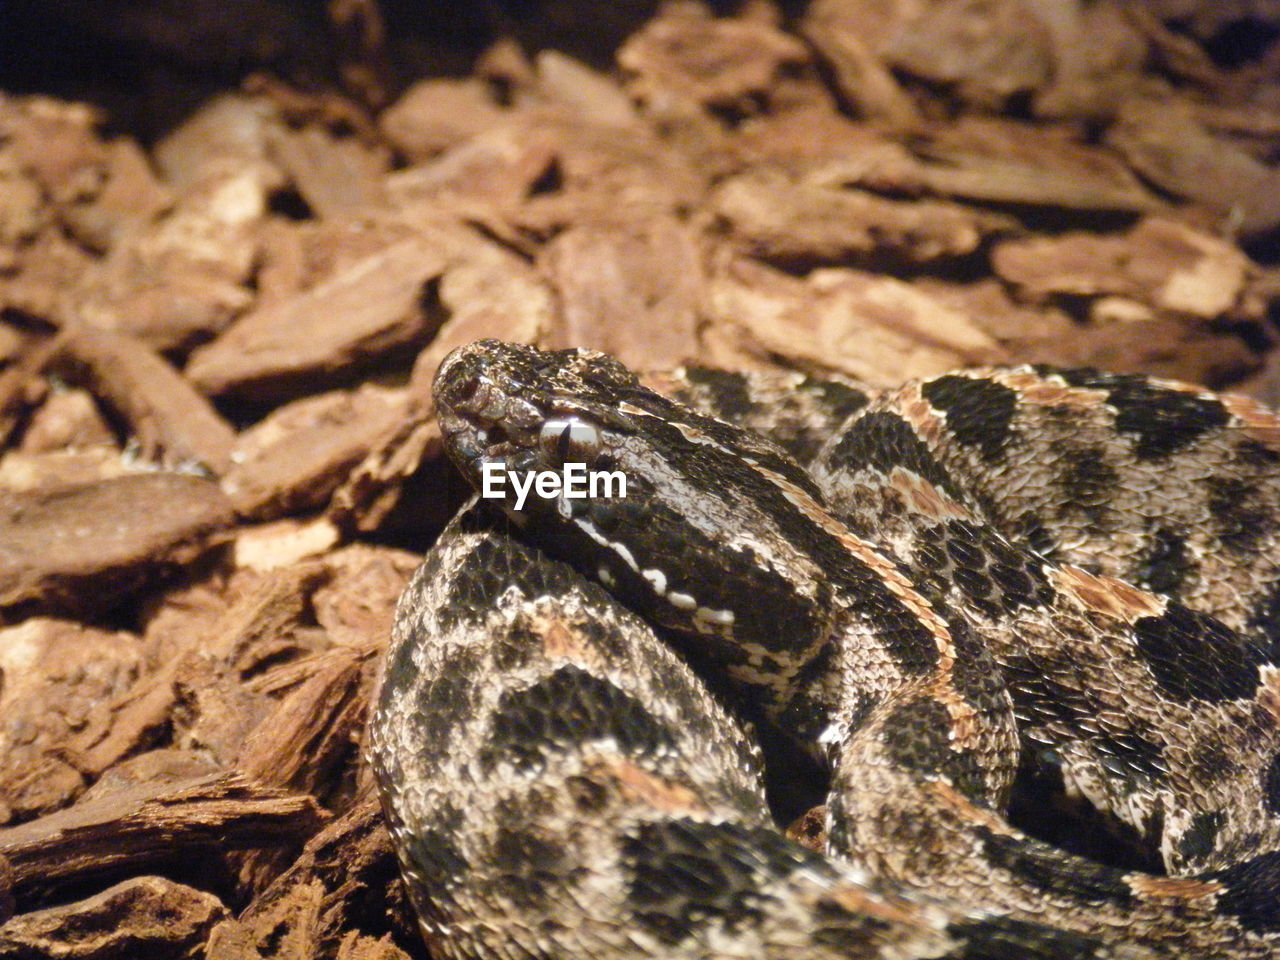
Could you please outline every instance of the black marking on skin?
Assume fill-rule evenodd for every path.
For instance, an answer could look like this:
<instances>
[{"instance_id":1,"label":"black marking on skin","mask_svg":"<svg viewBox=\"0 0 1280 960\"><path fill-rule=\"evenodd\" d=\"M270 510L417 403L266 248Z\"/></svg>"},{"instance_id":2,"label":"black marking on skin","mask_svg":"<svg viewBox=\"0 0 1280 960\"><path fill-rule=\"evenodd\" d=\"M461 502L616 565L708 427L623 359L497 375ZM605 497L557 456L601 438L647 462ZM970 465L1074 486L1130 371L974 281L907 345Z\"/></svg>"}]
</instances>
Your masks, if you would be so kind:
<instances>
[{"instance_id":1,"label":"black marking on skin","mask_svg":"<svg viewBox=\"0 0 1280 960\"><path fill-rule=\"evenodd\" d=\"M1062 725L1074 731L1081 730L1097 713L1097 707L1078 688L1055 679L1064 672L1064 667L1044 657L1025 655L1010 658L1000 664L1007 679L1009 691L1014 701L1016 714L1022 723L1034 725Z\"/></svg>"},{"instance_id":2,"label":"black marking on skin","mask_svg":"<svg viewBox=\"0 0 1280 960\"><path fill-rule=\"evenodd\" d=\"M572 776L565 779L565 788L578 810L587 814L600 813L608 806L609 798L609 791L604 785L593 779L585 776Z\"/></svg>"},{"instance_id":3,"label":"black marking on skin","mask_svg":"<svg viewBox=\"0 0 1280 960\"><path fill-rule=\"evenodd\" d=\"M802 391L811 392L820 397L823 405L830 413L832 422L842 422L869 403L867 395L862 391L836 381L807 378L798 389Z\"/></svg>"},{"instance_id":4,"label":"black marking on skin","mask_svg":"<svg viewBox=\"0 0 1280 960\"><path fill-rule=\"evenodd\" d=\"M984 460L992 461L999 457L1010 437L1017 406L1017 395L1015 391L991 380L954 375L947 375L926 382L921 386L922 395L936 408L945 412L947 427L957 442L965 446L976 447Z\"/></svg>"},{"instance_id":5,"label":"black marking on skin","mask_svg":"<svg viewBox=\"0 0 1280 960\"><path fill-rule=\"evenodd\" d=\"M965 621L952 617L948 622L955 652L955 662L951 669L952 682L956 690L970 705L979 710L989 710L1007 704L1005 683L980 636Z\"/></svg>"},{"instance_id":6,"label":"black marking on skin","mask_svg":"<svg viewBox=\"0 0 1280 960\"><path fill-rule=\"evenodd\" d=\"M1052 559L1058 547L1056 540L1049 530L1032 518L1024 517L1010 525L1012 529L1022 528L1021 536L1017 537L1038 555L1045 558Z\"/></svg>"},{"instance_id":7,"label":"black marking on skin","mask_svg":"<svg viewBox=\"0 0 1280 960\"><path fill-rule=\"evenodd\" d=\"M472 866L449 838L456 835L463 822L462 812L451 806L446 806L435 811L432 825L418 825L412 830L405 829L399 838L411 867L421 875L432 900L449 899L447 891L466 882Z\"/></svg>"},{"instance_id":8,"label":"black marking on skin","mask_svg":"<svg viewBox=\"0 0 1280 960\"><path fill-rule=\"evenodd\" d=\"M1061 491L1060 515L1067 516L1078 513L1094 524L1101 524L1111 509L1111 505L1120 478L1114 467L1108 462L1106 452L1097 448L1072 451L1058 480Z\"/></svg>"},{"instance_id":9,"label":"black marking on skin","mask_svg":"<svg viewBox=\"0 0 1280 960\"><path fill-rule=\"evenodd\" d=\"M510 673L530 663L543 648L543 638L527 627L514 625L495 638L490 645L494 666L503 673Z\"/></svg>"},{"instance_id":10,"label":"black marking on skin","mask_svg":"<svg viewBox=\"0 0 1280 960\"><path fill-rule=\"evenodd\" d=\"M480 624L489 617L498 597L516 580L513 574L527 566L533 566L540 558L528 548L514 541L492 537L477 540L470 550L460 559L458 571L455 575L456 588L450 602L441 606L436 615L439 630L446 633L459 624ZM571 590L576 580L568 568L546 563L543 558L542 565L548 569L541 575L543 580L554 580L558 570L562 578L553 585L555 594Z\"/></svg>"},{"instance_id":11,"label":"black marking on skin","mask_svg":"<svg viewBox=\"0 0 1280 960\"><path fill-rule=\"evenodd\" d=\"M815 928L810 934L811 942L819 946L838 949L848 956L870 956L873 949L886 940L893 930L893 925L889 922L871 915L854 913L833 900L820 900L814 905L812 918Z\"/></svg>"},{"instance_id":12,"label":"black marking on skin","mask_svg":"<svg viewBox=\"0 0 1280 960\"><path fill-rule=\"evenodd\" d=\"M1151 538L1151 549L1137 563L1132 574L1134 584L1156 593L1176 596L1185 583L1188 577L1195 569L1195 564L1188 555L1185 538L1168 530L1161 529L1154 532Z\"/></svg>"},{"instance_id":13,"label":"black marking on skin","mask_svg":"<svg viewBox=\"0 0 1280 960\"><path fill-rule=\"evenodd\" d=\"M1240 766L1231 759L1223 745L1216 743L1205 743L1195 752L1189 766L1189 771L1196 782L1211 786L1235 774Z\"/></svg>"},{"instance_id":14,"label":"black marking on skin","mask_svg":"<svg viewBox=\"0 0 1280 960\"><path fill-rule=\"evenodd\" d=\"M681 512L650 496L648 484L639 476L629 478L628 495L651 501L643 527L649 532L643 537L628 538L631 555L638 570L659 569L666 580L666 593L686 593L701 607L734 613L733 638L730 642L698 633L694 627L695 611L676 608L663 596L656 595L652 584L628 563L575 528L554 520L532 524L530 530L558 554L577 561L583 574L596 577L601 560L608 561L614 580L610 592L648 619L694 638L689 643L696 649L719 649L728 664L741 657L739 645L752 642L775 654L785 654L810 645L824 632L830 595L830 585L818 583L814 598L802 594L791 580L774 570L746 549L733 549L689 526Z\"/></svg>"},{"instance_id":15,"label":"black marking on skin","mask_svg":"<svg viewBox=\"0 0 1280 960\"><path fill-rule=\"evenodd\" d=\"M524 690L504 692L492 716L490 734L480 753L481 766L490 770L499 760L508 760L520 768L528 768L542 762L546 754L598 740L612 739L625 756L645 756L674 746L678 739L674 731L654 718L638 700L614 685L568 663Z\"/></svg>"},{"instance_id":16,"label":"black marking on skin","mask_svg":"<svg viewBox=\"0 0 1280 960\"><path fill-rule=\"evenodd\" d=\"M1168 774L1161 746L1138 733L1131 731L1113 732L1097 738L1094 742L1099 753L1102 766L1124 780L1126 786L1132 789L1161 780Z\"/></svg>"},{"instance_id":17,"label":"black marking on skin","mask_svg":"<svg viewBox=\"0 0 1280 960\"><path fill-rule=\"evenodd\" d=\"M1272 851L1222 870L1201 875L1198 879L1218 881L1227 887L1218 895L1217 906L1220 911L1235 917L1244 929L1260 934L1280 933L1280 851Z\"/></svg>"},{"instance_id":18,"label":"black marking on skin","mask_svg":"<svg viewBox=\"0 0 1280 960\"><path fill-rule=\"evenodd\" d=\"M992 917L979 920L962 921L948 925L947 932L964 944L958 951L944 955L952 960L1009 960L1016 957L1034 957L1038 960L1087 960L1094 957L1110 956L1109 945L1103 940L1070 931L1057 930L1005 917Z\"/></svg>"},{"instance_id":19,"label":"black marking on skin","mask_svg":"<svg viewBox=\"0 0 1280 960\"><path fill-rule=\"evenodd\" d=\"M1233 449L1233 459L1238 463L1244 466L1256 468L1273 468L1280 463L1280 452L1257 440L1245 439L1238 442Z\"/></svg>"},{"instance_id":20,"label":"black marking on skin","mask_svg":"<svg viewBox=\"0 0 1280 960\"><path fill-rule=\"evenodd\" d=\"M852 472L864 467L871 467L886 477L894 467L901 467L916 474L952 496L959 503L968 503L969 499L955 483L908 423L899 415L881 411L873 411L858 418L846 429L842 437L823 459L833 471L846 470Z\"/></svg>"},{"instance_id":21,"label":"black marking on skin","mask_svg":"<svg viewBox=\"0 0 1280 960\"><path fill-rule=\"evenodd\" d=\"M479 663L474 654L469 657L455 656L451 663L455 669L434 671L433 679L422 687L418 695L410 704L409 721L413 731L413 742L418 744L418 761L429 770L452 748L455 734L474 713L473 697L477 688L477 679L474 672ZM422 641L417 637L407 640L411 645L418 646ZM384 697L393 689L389 683L384 688Z\"/></svg>"},{"instance_id":22,"label":"black marking on skin","mask_svg":"<svg viewBox=\"0 0 1280 960\"><path fill-rule=\"evenodd\" d=\"M382 689L386 691L399 691L412 689L420 672L414 662L413 653L419 646L406 638L406 642L400 644L389 659L387 663L386 674Z\"/></svg>"},{"instance_id":23,"label":"black marking on skin","mask_svg":"<svg viewBox=\"0 0 1280 960\"><path fill-rule=\"evenodd\" d=\"M789 841L766 827L751 828L732 823L709 823L678 819L645 823L620 842L623 861L629 876L628 899L638 924L671 947L696 934L711 921L719 920L728 930L759 923L770 908L769 899L758 892L769 880L784 879L801 868L827 878L835 874L824 858Z\"/></svg>"},{"instance_id":24,"label":"black marking on skin","mask_svg":"<svg viewBox=\"0 0 1280 960\"><path fill-rule=\"evenodd\" d=\"M1015 877L1051 895L1065 896L1087 904L1110 904L1124 910L1131 909L1134 897L1120 870L1079 858L1068 856L1038 841L998 834L985 827L977 827L976 831L981 841L984 857L993 864L1006 870Z\"/></svg>"},{"instance_id":25,"label":"black marking on skin","mask_svg":"<svg viewBox=\"0 0 1280 960\"><path fill-rule=\"evenodd\" d=\"M1108 401L1117 411L1115 427L1120 433L1136 434L1135 455L1142 460L1162 459L1193 444L1207 433L1225 426L1230 420L1229 414L1218 400L1153 385L1140 376L1107 374L1088 369L1054 371L1072 386L1108 391Z\"/></svg>"},{"instance_id":26,"label":"black marking on skin","mask_svg":"<svg viewBox=\"0 0 1280 960\"><path fill-rule=\"evenodd\" d=\"M1024 607L1046 606L1052 602L1055 594L1043 573L1043 562L1035 555L1012 546L991 530L960 520L951 520L919 533L913 561L923 569L936 590L945 591L953 584L969 604L979 609L989 618L996 619Z\"/></svg>"},{"instance_id":27,"label":"black marking on skin","mask_svg":"<svg viewBox=\"0 0 1280 960\"><path fill-rule=\"evenodd\" d=\"M1248 553L1256 549L1259 543L1264 542L1275 533L1275 525L1266 502L1258 502L1260 491L1255 483L1235 478L1218 477L1205 482L1208 489L1207 507L1214 521L1218 539L1227 549L1241 553Z\"/></svg>"},{"instance_id":28,"label":"black marking on skin","mask_svg":"<svg viewBox=\"0 0 1280 960\"><path fill-rule=\"evenodd\" d=\"M1261 773L1261 782L1263 805L1267 812L1275 816L1280 816L1280 753L1278 753Z\"/></svg>"},{"instance_id":29,"label":"black marking on skin","mask_svg":"<svg viewBox=\"0 0 1280 960\"><path fill-rule=\"evenodd\" d=\"M740 374L709 367L692 366L686 368L685 374L690 383L705 389L712 407L721 418L734 422L755 410L757 405L748 391L746 379Z\"/></svg>"},{"instance_id":30,"label":"black marking on skin","mask_svg":"<svg viewBox=\"0 0 1280 960\"><path fill-rule=\"evenodd\" d=\"M974 804L989 806L990 798L981 764L973 754L952 749L948 734L952 723L944 705L933 700L915 700L897 707L886 720L881 733L889 757L897 764L924 775L942 777Z\"/></svg>"},{"instance_id":31,"label":"black marking on skin","mask_svg":"<svg viewBox=\"0 0 1280 960\"><path fill-rule=\"evenodd\" d=\"M916 676L929 672L937 662L937 641L929 629L886 585L881 575L850 555L844 543L804 515L777 486L735 458L712 457L672 436L664 445L674 469L716 497L728 490L738 491L776 521L791 547L797 548L851 600L849 612L872 628L904 671ZM638 549L634 550L639 567L660 566L668 576L668 589L688 591L705 607L731 609L735 614L735 642L754 641L769 650L785 651L812 643L829 603L831 585L825 581L817 585L819 596L811 599L795 594L793 585L778 575L760 569L747 558L730 566L735 573L748 569L756 581L743 583L741 579L700 577L696 584L684 584L673 572L678 569L706 572L706 557L725 553L723 546L690 530L681 516L665 508L641 477L632 477L629 487L654 501L646 525L650 532L644 540L661 546L666 560L641 556ZM669 525L680 530L680 537L653 536L654 530ZM672 544L678 544L689 560L670 563ZM810 481L797 485L820 503ZM675 428L656 424L654 433ZM668 625L679 628L681 624L667 620Z\"/></svg>"},{"instance_id":32,"label":"black marking on skin","mask_svg":"<svg viewBox=\"0 0 1280 960\"><path fill-rule=\"evenodd\" d=\"M489 861L500 870L490 882L499 896L521 909L532 912L545 911L551 903L551 895L565 880L558 872L565 859L563 848L539 838L536 834L504 825L497 828Z\"/></svg>"},{"instance_id":33,"label":"black marking on skin","mask_svg":"<svg viewBox=\"0 0 1280 960\"><path fill-rule=\"evenodd\" d=\"M1214 852L1217 837L1226 821L1226 815L1219 811L1207 811L1197 814L1178 840L1177 851L1184 861L1198 861Z\"/></svg>"},{"instance_id":34,"label":"black marking on skin","mask_svg":"<svg viewBox=\"0 0 1280 960\"><path fill-rule=\"evenodd\" d=\"M1198 700L1216 703L1252 697L1259 683L1258 667L1265 661L1265 654L1259 646L1242 637L1212 617L1171 602L1162 616L1138 618L1133 627L1138 647L1162 692L1182 703Z\"/></svg>"}]
</instances>

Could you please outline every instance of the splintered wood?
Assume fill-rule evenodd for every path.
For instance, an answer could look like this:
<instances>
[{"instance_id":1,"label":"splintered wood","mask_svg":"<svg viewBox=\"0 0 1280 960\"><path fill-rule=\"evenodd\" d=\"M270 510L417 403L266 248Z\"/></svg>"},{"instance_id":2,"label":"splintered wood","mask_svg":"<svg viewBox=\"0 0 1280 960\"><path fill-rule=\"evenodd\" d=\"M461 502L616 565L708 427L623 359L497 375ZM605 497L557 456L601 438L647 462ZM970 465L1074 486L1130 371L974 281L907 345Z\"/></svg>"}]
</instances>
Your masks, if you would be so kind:
<instances>
[{"instance_id":1,"label":"splintered wood","mask_svg":"<svg viewBox=\"0 0 1280 960\"><path fill-rule=\"evenodd\" d=\"M1280 17L1260 4L937 2L919 4L815 0L785 20L771 0L749 0L731 17L694 2L668 2L647 20L629 19L634 6L561 1L553 18L468 13L460 4L421 35L389 28L375 0L328 4L329 22L265 0L243 0L236 19L175 18L165 4L142 3L126 23L76 1L44 15L112 50L143 51L165 67L82 103L52 94L0 94L0 911L0 957L425 958L360 749L397 595L463 492L441 457L430 382L447 351L480 337L608 350L636 368L661 369L690 359L739 369L778 366L885 385L966 365L1031 362L1149 372L1280 400L1274 321L1280 294L1280 112L1274 92ZM248 64L258 71L225 90L215 84Z\"/></svg>"}]
</instances>

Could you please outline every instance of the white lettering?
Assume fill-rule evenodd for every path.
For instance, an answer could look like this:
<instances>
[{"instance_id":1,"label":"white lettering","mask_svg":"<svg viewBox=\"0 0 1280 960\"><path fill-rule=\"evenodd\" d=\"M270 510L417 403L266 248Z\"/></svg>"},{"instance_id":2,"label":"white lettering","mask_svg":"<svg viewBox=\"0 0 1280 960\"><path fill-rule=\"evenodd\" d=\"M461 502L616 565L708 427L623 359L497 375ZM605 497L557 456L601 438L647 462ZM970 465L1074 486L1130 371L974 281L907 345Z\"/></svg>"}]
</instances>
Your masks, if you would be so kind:
<instances>
[{"instance_id":1,"label":"white lettering","mask_svg":"<svg viewBox=\"0 0 1280 960\"><path fill-rule=\"evenodd\" d=\"M518 512L523 508L527 495L537 476L536 472L530 471L525 473L523 478L525 482L521 485L521 475L512 471L508 471L508 475L516 492L517 498L514 507Z\"/></svg>"},{"instance_id":2,"label":"white lettering","mask_svg":"<svg viewBox=\"0 0 1280 960\"><path fill-rule=\"evenodd\" d=\"M589 474L590 486L590 498L595 499L626 498L626 475L620 471L596 471ZM601 494L599 485L603 485L604 490Z\"/></svg>"},{"instance_id":3,"label":"white lettering","mask_svg":"<svg viewBox=\"0 0 1280 960\"><path fill-rule=\"evenodd\" d=\"M502 463L495 461L486 461L481 465L482 483L482 490L481 494L483 498L494 499L502 498L504 494L502 488L506 472Z\"/></svg>"},{"instance_id":4,"label":"white lettering","mask_svg":"<svg viewBox=\"0 0 1280 960\"><path fill-rule=\"evenodd\" d=\"M582 462L567 462L562 466L564 481L563 494L566 498L577 499L584 499L588 496L587 473L586 464ZM591 475L591 494L594 498L594 481L596 474Z\"/></svg>"},{"instance_id":5,"label":"white lettering","mask_svg":"<svg viewBox=\"0 0 1280 960\"><path fill-rule=\"evenodd\" d=\"M561 476L553 471L539 471L534 474L536 481L535 488L539 497L543 499L550 499L558 495L562 485Z\"/></svg>"},{"instance_id":6,"label":"white lettering","mask_svg":"<svg viewBox=\"0 0 1280 960\"><path fill-rule=\"evenodd\" d=\"M506 485L508 480L514 493L514 504L509 508L517 512L523 509L532 490L540 499L613 499L626 497L627 481L622 471L589 471L584 462L565 462L559 471L508 471L501 461L486 461L481 464L481 497L488 499L505 499L509 497ZM631 566L635 567L634 561L618 547L619 551ZM560 511L567 517L571 517L563 503Z\"/></svg>"}]
</instances>

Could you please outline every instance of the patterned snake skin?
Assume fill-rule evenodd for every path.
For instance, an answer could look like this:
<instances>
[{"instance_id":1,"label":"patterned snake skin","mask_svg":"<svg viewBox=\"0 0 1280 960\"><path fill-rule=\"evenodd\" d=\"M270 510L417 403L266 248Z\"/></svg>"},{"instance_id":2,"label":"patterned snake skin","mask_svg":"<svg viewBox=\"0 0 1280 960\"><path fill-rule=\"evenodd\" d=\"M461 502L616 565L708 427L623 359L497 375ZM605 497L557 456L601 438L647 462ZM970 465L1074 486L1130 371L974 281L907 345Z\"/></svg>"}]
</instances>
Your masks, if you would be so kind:
<instances>
[{"instance_id":1,"label":"patterned snake skin","mask_svg":"<svg viewBox=\"0 0 1280 960\"><path fill-rule=\"evenodd\" d=\"M403 597L371 733L372 755L394 841L432 956L522 958L1280 958L1280 419L1246 400L1138 377L1022 368L949 374L876 397L845 383L691 370L665 377L660 396L607 356L480 341L452 353L436 376L436 402L449 456L477 487L483 462L521 471L578 462L627 476L626 498L473 500L444 532ZM825 796L825 839L820 852L785 837L774 824Z\"/></svg>"}]
</instances>

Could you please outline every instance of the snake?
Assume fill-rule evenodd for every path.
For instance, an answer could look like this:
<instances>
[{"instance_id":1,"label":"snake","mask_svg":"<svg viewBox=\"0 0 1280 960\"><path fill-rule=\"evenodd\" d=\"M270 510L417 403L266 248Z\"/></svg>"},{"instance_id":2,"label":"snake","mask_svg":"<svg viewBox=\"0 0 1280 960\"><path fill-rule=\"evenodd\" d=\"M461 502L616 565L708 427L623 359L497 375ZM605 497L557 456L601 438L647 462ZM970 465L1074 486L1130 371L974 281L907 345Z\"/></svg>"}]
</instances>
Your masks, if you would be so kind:
<instances>
[{"instance_id":1,"label":"snake","mask_svg":"<svg viewBox=\"0 0 1280 960\"><path fill-rule=\"evenodd\" d=\"M370 724L369 754L401 872L433 958L896 958L1280 958L1280 417L1247 397L1137 375L1029 366L956 371L877 391L843 378L688 367L642 379L607 354L481 340L454 350L437 371L433 398L447 454L476 492L436 540L402 595ZM626 478L625 496L572 496L569 485L485 488L488 473L561 472L567 463Z\"/></svg>"}]
</instances>

